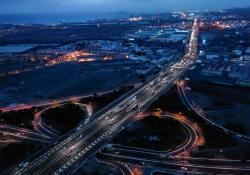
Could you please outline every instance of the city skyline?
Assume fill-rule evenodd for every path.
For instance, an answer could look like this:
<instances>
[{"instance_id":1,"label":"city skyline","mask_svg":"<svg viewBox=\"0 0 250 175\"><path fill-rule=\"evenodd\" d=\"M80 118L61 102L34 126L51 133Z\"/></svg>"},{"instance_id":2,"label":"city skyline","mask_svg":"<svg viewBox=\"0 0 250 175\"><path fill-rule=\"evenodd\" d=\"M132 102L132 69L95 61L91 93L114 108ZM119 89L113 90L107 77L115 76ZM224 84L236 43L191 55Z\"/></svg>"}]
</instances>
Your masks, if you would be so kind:
<instances>
[{"instance_id":1,"label":"city skyline","mask_svg":"<svg viewBox=\"0 0 250 175\"><path fill-rule=\"evenodd\" d=\"M64 0L45 0L41 1L35 0L18 0L20 1L12 0L1 0L0 5L2 8L0 14L4 15L17 14L38 14L42 15L47 14L60 14L83 13L92 13L96 14L105 13L109 13L122 11L132 13L158 13L171 11L188 10L194 10L217 9L229 8L242 7L250 7L250 1L246 0L234 1L236 0L189 0L189 2L185 2L185 0L145 0L147 1L138 0L134 1L130 0L83 0L85 1L77 0L68 1Z\"/></svg>"}]
</instances>

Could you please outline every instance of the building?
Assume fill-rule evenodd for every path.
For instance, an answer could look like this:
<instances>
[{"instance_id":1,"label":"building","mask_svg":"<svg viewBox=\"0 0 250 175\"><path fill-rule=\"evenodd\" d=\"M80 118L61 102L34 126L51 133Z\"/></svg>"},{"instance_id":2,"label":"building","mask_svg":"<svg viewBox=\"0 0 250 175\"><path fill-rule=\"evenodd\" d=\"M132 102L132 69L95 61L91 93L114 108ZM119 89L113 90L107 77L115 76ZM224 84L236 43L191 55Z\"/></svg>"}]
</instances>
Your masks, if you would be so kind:
<instances>
[{"instance_id":1,"label":"building","mask_svg":"<svg viewBox=\"0 0 250 175\"><path fill-rule=\"evenodd\" d=\"M235 64L230 66L229 72L228 76L231 78L238 78L240 80L250 80L250 63L248 63L246 64L241 65Z\"/></svg>"},{"instance_id":2,"label":"building","mask_svg":"<svg viewBox=\"0 0 250 175\"><path fill-rule=\"evenodd\" d=\"M237 56L241 56L242 55L242 51L240 50L234 50L232 51L233 55Z\"/></svg>"}]
</instances>

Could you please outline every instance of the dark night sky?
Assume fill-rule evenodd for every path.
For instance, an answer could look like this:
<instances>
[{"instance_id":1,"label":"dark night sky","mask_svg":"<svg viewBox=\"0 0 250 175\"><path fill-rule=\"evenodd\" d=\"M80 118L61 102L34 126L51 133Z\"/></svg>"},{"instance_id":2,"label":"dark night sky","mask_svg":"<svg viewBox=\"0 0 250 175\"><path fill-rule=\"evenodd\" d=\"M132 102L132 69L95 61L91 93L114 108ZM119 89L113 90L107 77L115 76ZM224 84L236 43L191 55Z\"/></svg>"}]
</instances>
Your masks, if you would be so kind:
<instances>
[{"instance_id":1,"label":"dark night sky","mask_svg":"<svg viewBox=\"0 0 250 175\"><path fill-rule=\"evenodd\" d=\"M250 0L0 0L0 5L1 9L0 14L45 14L49 13L51 14L56 13L60 14L80 12L93 13L105 13L121 11L132 12L162 12L180 10L188 10L211 9L227 8L236 7L245 7L250 6Z\"/></svg>"}]
</instances>

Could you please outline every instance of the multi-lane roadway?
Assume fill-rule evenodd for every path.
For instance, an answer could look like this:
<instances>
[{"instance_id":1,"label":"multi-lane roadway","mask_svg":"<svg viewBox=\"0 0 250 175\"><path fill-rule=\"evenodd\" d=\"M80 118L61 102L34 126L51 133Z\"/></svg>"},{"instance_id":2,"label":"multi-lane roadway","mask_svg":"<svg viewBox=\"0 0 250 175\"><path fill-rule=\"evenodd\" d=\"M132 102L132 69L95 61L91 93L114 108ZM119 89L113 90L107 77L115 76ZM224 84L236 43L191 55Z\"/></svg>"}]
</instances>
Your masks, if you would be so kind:
<instances>
[{"instance_id":1,"label":"multi-lane roadway","mask_svg":"<svg viewBox=\"0 0 250 175\"><path fill-rule=\"evenodd\" d=\"M191 173L195 172L197 174L224 174L233 175L231 174L238 175L249 175L250 171L250 163L248 162L245 163L239 160L215 159L202 158L168 157L164 157L159 154L149 154L149 152L141 152L140 154L132 149L128 148L123 150L114 148L114 149L103 152L97 155L99 159L103 159L121 162L125 164L130 164L140 166L147 168L154 167L154 169L163 170L167 172L172 172Z\"/></svg>"},{"instance_id":2,"label":"multi-lane roadway","mask_svg":"<svg viewBox=\"0 0 250 175\"><path fill-rule=\"evenodd\" d=\"M8 143L7 141L13 142L16 141L23 141L21 140L33 141L45 143L51 143L51 141L52 141L50 137L43 135L42 135L31 130L26 129L13 126L4 124L1 124L0 127L0 131L1 137L3 142L0 141L0 143Z\"/></svg>"},{"instance_id":3,"label":"multi-lane roadway","mask_svg":"<svg viewBox=\"0 0 250 175\"><path fill-rule=\"evenodd\" d=\"M45 152L35 159L28 162L25 167L21 166L17 167L12 173L17 175L25 174L29 175L54 174L54 175L61 174L69 174L73 172L92 155L98 151L107 141L125 125L131 121L136 115L143 111L155 100L163 93L171 87L174 83L192 64L196 56L197 50L198 20L195 18L187 51L183 58L182 58L172 66L162 71L151 81L146 84L138 90L124 97L119 103L115 103L106 111L101 114L98 113L100 116L85 126L81 125L71 132L59 139L54 145L49 147Z\"/></svg>"}]
</instances>

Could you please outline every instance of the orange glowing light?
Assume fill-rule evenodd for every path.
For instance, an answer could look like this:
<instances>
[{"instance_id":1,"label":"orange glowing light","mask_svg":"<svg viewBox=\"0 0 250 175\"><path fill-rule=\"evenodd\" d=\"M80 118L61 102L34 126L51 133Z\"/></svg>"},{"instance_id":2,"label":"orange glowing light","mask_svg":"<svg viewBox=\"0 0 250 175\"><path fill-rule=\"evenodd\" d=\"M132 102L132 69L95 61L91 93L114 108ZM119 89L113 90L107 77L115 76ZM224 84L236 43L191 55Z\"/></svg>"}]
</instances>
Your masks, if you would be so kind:
<instances>
[{"instance_id":1,"label":"orange glowing light","mask_svg":"<svg viewBox=\"0 0 250 175\"><path fill-rule=\"evenodd\" d=\"M143 169L142 169L138 167L133 167L132 170L133 174L136 175L143 175L144 173L143 174Z\"/></svg>"}]
</instances>

